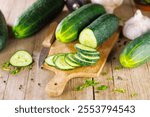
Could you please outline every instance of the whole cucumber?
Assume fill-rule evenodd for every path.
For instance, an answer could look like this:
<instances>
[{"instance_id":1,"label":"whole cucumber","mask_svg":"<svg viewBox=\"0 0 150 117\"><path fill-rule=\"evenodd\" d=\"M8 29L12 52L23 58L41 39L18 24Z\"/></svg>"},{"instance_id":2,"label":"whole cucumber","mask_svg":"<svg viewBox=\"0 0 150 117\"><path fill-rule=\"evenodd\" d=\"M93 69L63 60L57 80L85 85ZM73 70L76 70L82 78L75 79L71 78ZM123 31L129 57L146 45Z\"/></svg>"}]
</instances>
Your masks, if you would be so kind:
<instances>
[{"instance_id":1,"label":"whole cucumber","mask_svg":"<svg viewBox=\"0 0 150 117\"><path fill-rule=\"evenodd\" d=\"M56 39L64 43L66 43L74 41L74 40L78 39L78 38L80 31L88 25L99 16L100 16L105 13L105 10L103 6L98 4L88 4L86 5L85 5L76 10L63 19L59 24L56 30Z\"/></svg>"},{"instance_id":2,"label":"whole cucumber","mask_svg":"<svg viewBox=\"0 0 150 117\"><path fill-rule=\"evenodd\" d=\"M62 10L64 6L64 0L38 0L23 13L17 18L16 22L13 27L13 32L15 37L19 39L24 38L31 36L37 32L44 26L56 17Z\"/></svg>"},{"instance_id":3,"label":"whole cucumber","mask_svg":"<svg viewBox=\"0 0 150 117\"><path fill-rule=\"evenodd\" d=\"M121 65L128 68L132 68L137 67L144 64L149 61L150 61L150 31L146 33L132 41L126 46L120 55L120 61Z\"/></svg>"},{"instance_id":4,"label":"whole cucumber","mask_svg":"<svg viewBox=\"0 0 150 117\"><path fill-rule=\"evenodd\" d=\"M8 38L8 30L5 18L4 17L4 16L0 10L0 52L6 45L7 40Z\"/></svg>"}]
</instances>

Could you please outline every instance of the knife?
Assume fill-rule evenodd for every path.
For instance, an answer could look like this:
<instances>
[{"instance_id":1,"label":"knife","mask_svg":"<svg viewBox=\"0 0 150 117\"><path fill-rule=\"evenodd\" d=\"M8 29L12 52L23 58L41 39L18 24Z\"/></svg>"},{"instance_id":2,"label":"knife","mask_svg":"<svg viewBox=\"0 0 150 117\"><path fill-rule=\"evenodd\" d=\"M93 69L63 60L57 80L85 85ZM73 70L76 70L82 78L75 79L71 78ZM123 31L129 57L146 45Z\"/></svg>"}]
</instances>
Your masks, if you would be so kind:
<instances>
[{"instance_id":1,"label":"knife","mask_svg":"<svg viewBox=\"0 0 150 117\"><path fill-rule=\"evenodd\" d=\"M55 40L55 31L58 24L57 22L53 22L52 24L51 22L49 29L43 42L42 45L43 46L40 53L38 64L39 67L42 67L43 63L44 63L45 59L48 55L50 49Z\"/></svg>"}]
</instances>

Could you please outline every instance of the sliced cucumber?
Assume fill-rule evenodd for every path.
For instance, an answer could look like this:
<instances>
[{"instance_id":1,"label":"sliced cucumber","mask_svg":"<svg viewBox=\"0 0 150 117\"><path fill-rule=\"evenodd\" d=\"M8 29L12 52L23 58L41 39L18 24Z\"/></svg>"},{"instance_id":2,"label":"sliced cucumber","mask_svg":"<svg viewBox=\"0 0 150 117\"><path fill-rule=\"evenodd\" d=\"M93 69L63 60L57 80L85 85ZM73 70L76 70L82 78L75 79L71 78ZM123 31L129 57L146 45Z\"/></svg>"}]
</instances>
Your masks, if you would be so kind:
<instances>
[{"instance_id":1,"label":"sliced cucumber","mask_svg":"<svg viewBox=\"0 0 150 117\"><path fill-rule=\"evenodd\" d=\"M78 60L78 63L82 66L88 66L93 65L97 62L95 61L88 61L79 57L76 53L74 56L74 58L77 62Z\"/></svg>"},{"instance_id":2,"label":"sliced cucumber","mask_svg":"<svg viewBox=\"0 0 150 117\"><path fill-rule=\"evenodd\" d=\"M70 66L67 62L66 64L65 57L67 55L63 54L65 55L59 55L54 62L57 68L63 70L70 70L75 68L76 67Z\"/></svg>"},{"instance_id":3,"label":"sliced cucumber","mask_svg":"<svg viewBox=\"0 0 150 117\"><path fill-rule=\"evenodd\" d=\"M82 52L84 51L80 52L81 53L88 56L100 56L100 54L97 50L97 52L91 52L93 53L89 52Z\"/></svg>"},{"instance_id":4,"label":"sliced cucumber","mask_svg":"<svg viewBox=\"0 0 150 117\"><path fill-rule=\"evenodd\" d=\"M32 56L26 51L17 51L10 59L10 64L13 66L18 67L22 67L29 66L33 61Z\"/></svg>"},{"instance_id":5,"label":"sliced cucumber","mask_svg":"<svg viewBox=\"0 0 150 117\"><path fill-rule=\"evenodd\" d=\"M54 64L55 62L58 57L58 56L63 55L65 54L63 53L59 53L61 54L55 54L55 57L54 55L53 59Z\"/></svg>"},{"instance_id":6,"label":"sliced cucumber","mask_svg":"<svg viewBox=\"0 0 150 117\"><path fill-rule=\"evenodd\" d=\"M46 63L51 66L55 66L53 59L55 56L56 55L50 55L52 56L48 56L45 60Z\"/></svg>"},{"instance_id":7,"label":"sliced cucumber","mask_svg":"<svg viewBox=\"0 0 150 117\"><path fill-rule=\"evenodd\" d=\"M90 52L88 53L96 52L96 49L91 48L83 45L81 44L76 44L75 47L79 52Z\"/></svg>"},{"instance_id":8,"label":"sliced cucumber","mask_svg":"<svg viewBox=\"0 0 150 117\"><path fill-rule=\"evenodd\" d=\"M79 63L76 63L78 62L73 59L74 54L67 54L65 58L66 63L67 63L72 66L75 67L79 67L80 66Z\"/></svg>"},{"instance_id":9,"label":"sliced cucumber","mask_svg":"<svg viewBox=\"0 0 150 117\"><path fill-rule=\"evenodd\" d=\"M100 56L91 56L85 55L81 53L77 52L79 53L77 53L79 57L88 61L96 61L100 59Z\"/></svg>"}]
</instances>

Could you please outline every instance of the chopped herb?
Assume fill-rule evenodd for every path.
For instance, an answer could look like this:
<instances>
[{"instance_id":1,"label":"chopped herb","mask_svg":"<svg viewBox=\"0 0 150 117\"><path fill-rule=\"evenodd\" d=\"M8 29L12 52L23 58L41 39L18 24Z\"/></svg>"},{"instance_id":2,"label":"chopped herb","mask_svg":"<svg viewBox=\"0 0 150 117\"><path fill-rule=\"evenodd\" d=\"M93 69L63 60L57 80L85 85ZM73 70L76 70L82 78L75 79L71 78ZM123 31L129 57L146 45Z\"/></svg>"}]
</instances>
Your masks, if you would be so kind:
<instances>
[{"instance_id":1,"label":"chopped herb","mask_svg":"<svg viewBox=\"0 0 150 117\"><path fill-rule=\"evenodd\" d=\"M116 89L116 88L112 91L120 93L126 93L126 90L122 88Z\"/></svg>"},{"instance_id":2,"label":"chopped herb","mask_svg":"<svg viewBox=\"0 0 150 117\"><path fill-rule=\"evenodd\" d=\"M123 69L123 67L121 66L117 66L113 69L118 70Z\"/></svg>"},{"instance_id":3,"label":"chopped herb","mask_svg":"<svg viewBox=\"0 0 150 117\"><path fill-rule=\"evenodd\" d=\"M107 72L102 72L101 75L104 76L108 74Z\"/></svg>"},{"instance_id":4,"label":"chopped herb","mask_svg":"<svg viewBox=\"0 0 150 117\"><path fill-rule=\"evenodd\" d=\"M104 85L100 85L102 86L97 87L97 90L104 90L108 89L108 86Z\"/></svg>"},{"instance_id":5,"label":"chopped herb","mask_svg":"<svg viewBox=\"0 0 150 117\"><path fill-rule=\"evenodd\" d=\"M108 77L107 80L113 80L113 77Z\"/></svg>"},{"instance_id":6,"label":"chopped herb","mask_svg":"<svg viewBox=\"0 0 150 117\"><path fill-rule=\"evenodd\" d=\"M23 68L19 67L16 67L15 69L11 71L11 74L14 75L18 74L21 70Z\"/></svg>"},{"instance_id":7,"label":"chopped herb","mask_svg":"<svg viewBox=\"0 0 150 117\"><path fill-rule=\"evenodd\" d=\"M133 93L129 96L131 96L131 98L138 96L138 94L137 93Z\"/></svg>"},{"instance_id":8,"label":"chopped herb","mask_svg":"<svg viewBox=\"0 0 150 117\"><path fill-rule=\"evenodd\" d=\"M8 62L6 62L2 64L2 70L6 71L10 71L10 63Z\"/></svg>"},{"instance_id":9,"label":"chopped herb","mask_svg":"<svg viewBox=\"0 0 150 117\"><path fill-rule=\"evenodd\" d=\"M92 86L96 86L96 85L100 83L98 82L97 82L94 80L86 80L84 84L81 86L76 87L77 92L78 91L81 91L86 88Z\"/></svg>"}]
</instances>

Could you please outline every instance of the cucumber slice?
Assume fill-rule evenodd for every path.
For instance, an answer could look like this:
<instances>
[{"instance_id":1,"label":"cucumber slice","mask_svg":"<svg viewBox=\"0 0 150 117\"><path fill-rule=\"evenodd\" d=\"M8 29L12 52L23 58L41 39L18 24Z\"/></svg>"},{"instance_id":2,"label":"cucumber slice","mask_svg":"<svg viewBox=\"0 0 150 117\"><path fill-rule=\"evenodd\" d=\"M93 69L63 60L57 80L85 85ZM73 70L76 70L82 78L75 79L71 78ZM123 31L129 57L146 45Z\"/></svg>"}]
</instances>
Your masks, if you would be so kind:
<instances>
[{"instance_id":1,"label":"cucumber slice","mask_svg":"<svg viewBox=\"0 0 150 117\"><path fill-rule=\"evenodd\" d=\"M74 67L78 67L81 66L77 63L78 62L74 60L73 57L74 54L67 54L65 58L66 63L67 63L72 66Z\"/></svg>"},{"instance_id":2,"label":"cucumber slice","mask_svg":"<svg viewBox=\"0 0 150 117\"><path fill-rule=\"evenodd\" d=\"M25 67L30 65L33 61L32 56L26 51L17 51L10 59L10 63L12 66L19 67Z\"/></svg>"},{"instance_id":3,"label":"cucumber slice","mask_svg":"<svg viewBox=\"0 0 150 117\"><path fill-rule=\"evenodd\" d=\"M82 66L88 66L93 65L97 62L95 61L91 61L93 60L89 61L88 61L79 57L76 53L74 56L74 58L77 62L78 60L78 63Z\"/></svg>"},{"instance_id":4,"label":"cucumber slice","mask_svg":"<svg viewBox=\"0 0 150 117\"><path fill-rule=\"evenodd\" d=\"M63 55L59 55L54 62L57 68L63 70L70 70L75 68L76 67L70 66L67 62L66 64L65 58L65 54Z\"/></svg>"},{"instance_id":5,"label":"cucumber slice","mask_svg":"<svg viewBox=\"0 0 150 117\"><path fill-rule=\"evenodd\" d=\"M97 43L97 39L96 39L94 34L93 31L87 28L85 29L80 33L79 40L80 43L87 46L92 48L96 48L98 44Z\"/></svg>"},{"instance_id":6,"label":"cucumber slice","mask_svg":"<svg viewBox=\"0 0 150 117\"><path fill-rule=\"evenodd\" d=\"M45 60L46 63L51 66L55 66L53 59L55 56L56 55L51 55L53 56L48 56Z\"/></svg>"},{"instance_id":7,"label":"cucumber slice","mask_svg":"<svg viewBox=\"0 0 150 117\"><path fill-rule=\"evenodd\" d=\"M65 54L63 53L64 54L60 53L62 54L55 54L55 57L54 55L53 60L54 64L55 62L58 57L58 56L63 55Z\"/></svg>"},{"instance_id":8,"label":"cucumber slice","mask_svg":"<svg viewBox=\"0 0 150 117\"><path fill-rule=\"evenodd\" d=\"M97 52L91 52L93 53L89 52L82 52L84 51L80 52L81 53L88 56L100 56L100 54L97 50Z\"/></svg>"},{"instance_id":9,"label":"cucumber slice","mask_svg":"<svg viewBox=\"0 0 150 117\"><path fill-rule=\"evenodd\" d=\"M79 57L88 61L98 61L100 58L100 56L91 56L85 55L81 53L77 53Z\"/></svg>"},{"instance_id":10,"label":"cucumber slice","mask_svg":"<svg viewBox=\"0 0 150 117\"><path fill-rule=\"evenodd\" d=\"M88 53L96 52L96 49L91 48L83 45L81 44L76 44L75 47L79 52L90 52Z\"/></svg>"}]
</instances>

